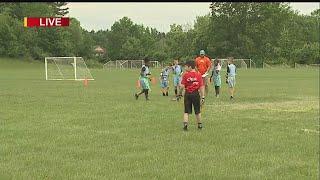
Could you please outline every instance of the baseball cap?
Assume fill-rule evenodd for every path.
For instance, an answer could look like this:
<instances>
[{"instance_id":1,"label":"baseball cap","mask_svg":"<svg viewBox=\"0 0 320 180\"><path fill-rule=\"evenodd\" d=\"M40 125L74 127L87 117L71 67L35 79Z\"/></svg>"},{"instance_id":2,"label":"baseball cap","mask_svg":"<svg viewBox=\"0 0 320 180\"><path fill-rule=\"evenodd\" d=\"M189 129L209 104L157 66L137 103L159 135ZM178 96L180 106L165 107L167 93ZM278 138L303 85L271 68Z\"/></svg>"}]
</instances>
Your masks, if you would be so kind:
<instances>
[{"instance_id":1,"label":"baseball cap","mask_svg":"<svg viewBox=\"0 0 320 180\"><path fill-rule=\"evenodd\" d=\"M201 50L200 53L200 55L205 55L205 51L203 50Z\"/></svg>"}]
</instances>

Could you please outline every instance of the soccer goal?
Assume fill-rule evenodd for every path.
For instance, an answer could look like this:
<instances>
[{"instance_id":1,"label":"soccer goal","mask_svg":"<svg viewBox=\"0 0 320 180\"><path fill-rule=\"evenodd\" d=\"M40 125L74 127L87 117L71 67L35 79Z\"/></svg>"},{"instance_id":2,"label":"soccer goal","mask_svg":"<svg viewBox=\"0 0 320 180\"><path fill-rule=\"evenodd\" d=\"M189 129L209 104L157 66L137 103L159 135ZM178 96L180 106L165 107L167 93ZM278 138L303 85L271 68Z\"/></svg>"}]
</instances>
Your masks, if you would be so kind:
<instances>
[{"instance_id":1,"label":"soccer goal","mask_svg":"<svg viewBox=\"0 0 320 180\"><path fill-rule=\"evenodd\" d=\"M45 57L45 76L46 80L86 80L84 79L90 80L94 80L94 79L83 58L81 57Z\"/></svg>"},{"instance_id":2,"label":"soccer goal","mask_svg":"<svg viewBox=\"0 0 320 180\"><path fill-rule=\"evenodd\" d=\"M313 69L311 68L315 69L319 69L320 68L320 64L303 64L295 63L294 69L295 67L296 69L303 68L308 68Z\"/></svg>"},{"instance_id":3,"label":"soccer goal","mask_svg":"<svg viewBox=\"0 0 320 180\"><path fill-rule=\"evenodd\" d=\"M128 69L141 68L144 63L144 61L142 60L117 60L113 61L110 61L104 64L103 67L105 69ZM156 68L160 67L160 63L157 61L150 61L150 67L155 68Z\"/></svg>"},{"instance_id":4,"label":"soccer goal","mask_svg":"<svg viewBox=\"0 0 320 180\"><path fill-rule=\"evenodd\" d=\"M249 59L233 59L233 61L236 67L239 68L246 69L251 68L255 68L256 66L255 67L255 62L253 60ZM228 59L217 59L220 60L221 64L222 69L223 68L226 68L228 64ZM212 59L212 61L213 63L215 59Z\"/></svg>"},{"instance_id":5,"label":"soccer goal","mask_svg":"<svg viewBox=\"0 0 320 180\"><path fill-rule=\"evenodd\" d=\"M263 68L269 69L273 69L280 68L278 69L284 68L282 69L288 68L292 68L290 66L285 63L277 64L272 64L263 62Z\"/></svg>"}]
</instances>

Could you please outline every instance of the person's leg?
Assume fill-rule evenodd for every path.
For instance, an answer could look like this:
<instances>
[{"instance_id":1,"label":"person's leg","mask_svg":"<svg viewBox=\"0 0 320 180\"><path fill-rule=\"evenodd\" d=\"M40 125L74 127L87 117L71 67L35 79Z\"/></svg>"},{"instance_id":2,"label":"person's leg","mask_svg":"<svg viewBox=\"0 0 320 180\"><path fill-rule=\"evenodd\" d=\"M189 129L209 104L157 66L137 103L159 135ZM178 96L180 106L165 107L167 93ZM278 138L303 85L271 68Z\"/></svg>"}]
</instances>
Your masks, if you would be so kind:
<instances>
[{"instance_id":1,"label":"person's leg","mask_svg":"<svg viewBox=\"0 0 320 180\"><path fill-rule=\"evenodd\" d=\"M165 91L165 96L168 96L168 94L169 82L167 80L165 83L165 89L164 87Z\"/></svg>"},{"instance_id":2,"label":"person's leg","mask_svg":"<svg viewBox=\"0 0 320 180\"><path fill-rule=\"evenodd\" d=\"M208 93L208 82L207 77L205 77L203 78L203 82L205 85L205 97Z\"/></svg>"},{"instance_id":3,"label":"person's leg","mask_svg":"<svg viewBox=\"0 0 320 180\"><path fill-rule=\"evenodd\" d=\"M178 81L177 77L174 77L174 87L175 97L179 96L178 95Z\"/></svg>"},{"instance_id":4,"label":"person's leg","mask_svg":"<svg viewBox=\"0 0 320 180\"><path fill-rule=\"evenodd\" d=\"M231 95L230 99L233 99L234 97L234 91L235 83L235 79L236 78L232 77L230 79L230 87L229 85L230 89L230 95Z\"/></svg>"},{"instance_id":5,"label":"person's leg","mask_svg":"<svg viewBox=\"0 0 320 180\"><path fill-rule=\"evenodd\" d=\"M165 95L168 96L169 87L166 87L165 91Z\"/></svg>"},{"instance_id":6,"label":"person's leg","mask_svg":"<svg viewBox=\"0 0 320 180\"><path fill-rule=\"evenodd\" d=\"M165 96L166 91L164 87L162 87L161 90L163 96Z\"/></svg>"},{"instance_id":7,"label":"person's leg","mask_svg":"<svg viewBox=\"0 0 320 180\"><path fill-rule=\"evenodd\" d=\"M234 97L234 87L232 87L231 90L231 96Z\"/></svg>"},{"instance_id":8,"label":"person's leg","mask_svg":"<svg viewBox=\"0 0 320 180\"><path fill-rule=\"evenodd\" d=\"M188 122L189 114L188 113L184 113L183 125L183 129L186 130L187 130L188 126Z\"/></svg>"},{"instance_id":9,"label":"person's leg","mask_svg":"<svg viewBox=\"0 0 320 180\"><path fill-rule=\"evenodd\" d=\"M188 122L189 114L193 113L192 112L192 105L190 100L190 96L186 95L184 98L184 110L183 125L183 130L187 130L188 128Z\"/></svg>"},{"instance_id":10,"label":"person's leg","mask_svg":"<svg viewBox=\"0 0 320 180\"><path fill-rule=\"evenodd\" d=\"M140 91L137 95L139 96L145 92L145 89L142 89L141 92Z\"/></svg>"},{"instance_id":11,"label":"person's leg","mask_svg":"<svg viewBox=\"0 0 320 180\"><path fill-rule=\"evenodd\" d=\"M178 95L178 86L175 86L175 90L174 90L176 98Z\"/></svg>"},{"instance_id":12,"label":"person's leg","mask_svg":"<svg viewBox=\"0 0 320 180\"><path fill-rule=\"evenodd\" d=\"M145 99L148 100L149 100L148 94L149 95L148 93L149 89L145 89L144 94L145 92Z\"/></svg>"},{"instance_id":13,"label":"person's leg","mask_svg":"<svg viewBox=\"0 0 320 180\"><path fill-rule=\"evenodd\" d=\"M201 116L201 109L200 100L200 96L201 95L198 94L194 95L193 100L192 104L193 103L196 119L196 121L199 129L203 128L202 127Z\"/></svg>"},{"instance_id":14,"label":"person's leg","mask_svg":"<svg viewBox=\"0 0 320 180\"><path fill-rule=\"evenodd\" d=\"M220 94L220 86L217 86L217 98Z\"/></svg>"},{"instance_id":15,"label":"person's leg","mask_svg":"<svg viewBox=\"0 0 320 180\"><path fill-rule=\"evenodd\" d=\"M135 99L137 100L139 96L145 92L145 89L142 89L141 92L137 93L135 93Z\"/></svg>"},{"instance_id":16,"label":"person's leg","mask_svg":"<svg viewBox=\"0 0 320 180\"><path fill-rule=\"evenodd\" d=\"M141 92L135 94L136 100L141 94L145 93L145 89L147 89L146 86L145 81L142 79L140 79L140 84L142 89Z\"/></svg>"},{"instance_id":17,"label":"person's leg","mask_svg":"<svg viewBox=\"0 0 320 180\"><path fill-rule=\"evenodd\" d=\"M197 124L199 129L202 129L202 124L201 117L201 113L195 115L196 117Z\"/></svg>"},{"instance_id":18,"label":"person's leg","mask_svg":"<svg viewBox=\"0 0 320 180\"><path fill-rule=\"evenodd\" d=\"M218 93L219 95L218 90L218 86L215 86L215 95L217 98Z\"/></svg>"}]
</instances>

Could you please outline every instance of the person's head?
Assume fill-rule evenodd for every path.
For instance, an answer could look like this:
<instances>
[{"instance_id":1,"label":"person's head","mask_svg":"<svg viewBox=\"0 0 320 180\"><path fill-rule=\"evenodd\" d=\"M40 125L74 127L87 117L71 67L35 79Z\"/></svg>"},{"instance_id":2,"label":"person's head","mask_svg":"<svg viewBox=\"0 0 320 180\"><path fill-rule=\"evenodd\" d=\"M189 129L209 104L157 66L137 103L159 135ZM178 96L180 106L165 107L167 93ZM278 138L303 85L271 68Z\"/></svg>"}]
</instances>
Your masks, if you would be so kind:
<instances>
[{"instance_id":1,"label":"person's head","mask_svg":"<svg viewBox=\"0 0 320 180\"><path fill-rule=\"evenodd\" d=\"M220 61L217 57L214 61L214 65L217 66L219 63L220 65Z\"/></svg>"},{"instance_id":2,"label":"person's head","mask_svg":"<svg viewBox=\"0 0 320 180\"><path fill-rule=\"evenodd\" d=\"M179 60L177 59L174 60L174 65L178 65L179 64Z\"/></svg>"},{"instance_id":3,"label":"person's head","mask_svg":"<svg viewBox=\"0 0 320 180\"><path fill-rule=\"evenodd\" d=\"M200 56L203 57L205 56L205 51L204 50L200 50Z\"/></svg>"},{"instance_id":4,"label":"person's head","mask_svg":"<svg viewBox=\"0 0 320 180\"><path fill-rule=\"evenodd\" d=\"M233 59L233 57L229 57L228 60L228 64L233 64L234 57Z\"/></svg>"},{"instance_id":5,"label":"person's head","mask_svg":"<svg viewBox=\"0 0 320 180\"><path fill-rule=\"evenodd\" d=\"M144 60L144 64L147 66L151 65L150 64L150 59L147 57L145 57Z\"/></svg>"},{"instance_id":6,"label":"person's head","mask_svg":"<svg viewBox=\"0 0 320 180\"><path fill-rule=\"evenodd\" d=\"M185 67L186 71L190 71L195 69L195 61L194 60L190 60L185 63Z\"/></svg>"}]
</instances>

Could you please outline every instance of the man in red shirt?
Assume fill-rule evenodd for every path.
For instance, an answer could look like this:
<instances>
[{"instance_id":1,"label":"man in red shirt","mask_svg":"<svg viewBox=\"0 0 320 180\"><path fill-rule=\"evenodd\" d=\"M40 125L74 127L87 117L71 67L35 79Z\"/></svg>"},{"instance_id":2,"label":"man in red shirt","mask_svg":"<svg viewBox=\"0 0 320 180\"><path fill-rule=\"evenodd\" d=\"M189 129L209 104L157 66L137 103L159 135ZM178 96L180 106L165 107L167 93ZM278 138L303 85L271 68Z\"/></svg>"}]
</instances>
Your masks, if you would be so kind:
<instances>
[{"instance_id":1,"label":"man in red shirt","mask_svg":"<svg viewBox=\"0 0 320 180\"><path fill-rule=\"evenodd\" d=\"M211 59L206 56L205 55L205 51L203 50L200 51L200 56L195 59L196 67L197 69L200 73L202 75L203 81L205 85L205 92L207 95L208 91L208 78L209 72L212 66Z\"/></svg>"},{"instance_id":2,"label":"man in red shirt","mask_svg":"<svg viewBox=\"0 0 320 180\"><path fill-rule=\"evenodd\" d=\"M184 102L184 120L183 122L184 126L183 130L188 130L188 124L189 114L192 114L192 105L194 108L195 114L198 125L198 129L202 129L200 107L204 102L205 97L204 94L204 86L202 78L200 73L195 71L195 63L192 59L192 61L187 61L185 65L186 72L182 77L182 79L180 87L179 97L182 97L182 93L183 89L185 89ZM201 96L201 101L200 98L200 94Z\"/></svg>"}]
</instances>

